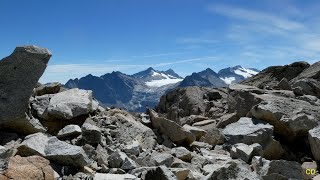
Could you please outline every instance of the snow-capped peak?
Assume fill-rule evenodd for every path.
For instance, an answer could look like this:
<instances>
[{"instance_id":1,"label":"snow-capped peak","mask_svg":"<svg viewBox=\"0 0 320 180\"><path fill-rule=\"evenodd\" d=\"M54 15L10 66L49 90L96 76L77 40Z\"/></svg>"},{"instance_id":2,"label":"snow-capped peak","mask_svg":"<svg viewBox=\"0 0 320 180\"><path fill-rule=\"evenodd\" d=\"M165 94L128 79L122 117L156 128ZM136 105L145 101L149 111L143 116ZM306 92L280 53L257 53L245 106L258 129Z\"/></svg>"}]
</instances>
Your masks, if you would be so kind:
<instances>
[{"instance_id":1,"label":"snow-capped peak","mask_svg":"<svg viewBox=\"0 0 320 180\"><path fill-rule=\"evenodd\" d=\"M245 68L239 65L237 66L231 67L220 70L218 74L221 80L222 80L227 84L237 83L259 73L259 71L254 69L249 68Z\"/></svg>"},{"instance_id":2,"label":"snow-capped peak","mask_svg":"<svg viewBox=\"0 0 320 180\"><path fill-rule=\"evenodd\" d=\"M234 73L242 76L245 78L248 78L259 73L259 72L246 68L242 67L243 66L238 66L238 68L234 70Z\"/></svg>"}]
</instances>

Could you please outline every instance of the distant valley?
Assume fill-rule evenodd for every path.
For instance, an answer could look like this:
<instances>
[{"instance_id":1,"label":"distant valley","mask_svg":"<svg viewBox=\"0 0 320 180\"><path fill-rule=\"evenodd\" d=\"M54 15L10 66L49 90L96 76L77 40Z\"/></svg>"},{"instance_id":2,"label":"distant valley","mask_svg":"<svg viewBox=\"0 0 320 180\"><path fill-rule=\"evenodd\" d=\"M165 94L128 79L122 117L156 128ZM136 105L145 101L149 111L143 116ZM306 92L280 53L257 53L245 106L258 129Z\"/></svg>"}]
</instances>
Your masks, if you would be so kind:
<instances>
[{"instance_id":1,"label":"distant valley","mask_svg":"<svg viewBox=\"0 0 320 180\"><path fill-rule=\"evenodd\" d=\"M140 112L144 112L147 106L153 108L158 102L160 97L167 92L177 87L197 86L210 87L225 87L233 83L237 83L246 79L258 73L259 70L251 68L245 68L241 66L235 66L223 69L222 69L217 73L209 68L203 71L192 74L183 78L176 73L171 69L164 71L155 70L151 67L145 70L132 75L128 75L117 71L117 72L108 73L99 77L90 74L84 77L69 80L64 86L68 88L79 88L93 91L93 96L102 104L106 106L114 106L123 108L130 111Z\"/></svg>"}]
</instances>

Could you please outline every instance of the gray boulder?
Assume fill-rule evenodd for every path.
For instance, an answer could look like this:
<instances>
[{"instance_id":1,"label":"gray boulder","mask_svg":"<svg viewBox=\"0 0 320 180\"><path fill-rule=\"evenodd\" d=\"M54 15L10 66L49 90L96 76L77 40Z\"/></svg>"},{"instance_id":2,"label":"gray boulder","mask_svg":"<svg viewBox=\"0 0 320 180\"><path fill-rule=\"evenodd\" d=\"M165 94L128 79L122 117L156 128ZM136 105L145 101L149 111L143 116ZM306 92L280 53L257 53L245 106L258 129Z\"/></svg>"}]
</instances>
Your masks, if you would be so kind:
<instances>
[{"instance_id":1,"label":"gray boulder","mask_svg":"<svg viewBox=\"0 0 320 180\"><path fill-rule=\"evenodd\" d=\"M82 139L84 139L87 143L92 144L96 144L100 142L101 138L101 132L100 128L95 125L94 125L90 123L86 122L82 125L81 129L82 133Z\"/></svg>"},{"instance_id":2,"label":"gray boulder","mask_svg":"<svg viewBox=\"0 0 320 180\"><path fill-rule=\"evenodd\" d=\"M206 131L197 127L194 127L187 124L186 124L182 126L184 127L183 128L186 130L191 132L196 138L196 140L200 140L206 133Z\"/></svg>"},{"instance_id":3,"label":"gray boulder","mask_svg":"<svg viewBox=\"0 0 320 180\"><path fill-rule=\"evenodd\" d=\"M124 150L125 153L130 154L137 156L139 155L141 151L141 147L139 143L140 142L134 141L133 143L125 146L123 150Z\"/></svg>"},{"instance_id":4,"label":"gray boulder","mask_svg":"<svg viewBox=\"0 0 320 180\"><path fill-rule=\"evenodd\" d=\"M213 146L220 144L223 144L225 142L225 138L223 133L217 128L213 128L209 130L206 134L203 139L203 142L207 143Z\"/></svg>"},{"instance_id":5,"label":"gray boulder","mask_svg":"<svg viewBox=\"0 0 320 180\"><path fill-rule=\"evenodd\" d=\"M53 95L51 94L44 94L46 95L38 96L33 97L35 98L30 98L30 102L31 108L33 112L33 114L37 117L41 119L46 119L50 118L48 116L47 108Z\"/></svg>"},{"instance_id":6,"label":"gray boulder","mask_svg":"<svg viewBox=\"0 0 320 180\"><path fill-rule=\"evenodd\" d=\"M68 144L68 143L59 140L55 137L53 137L49 139L48 144L45 148L45 157L51 161L61 165L68 165L78 167L82 167L89 164L90 162L89 158L81 147Z\"/></svg>"},{"instance_id":7,"label":"gray boulder","mask_svg":"<svg viewBox=\"0 0 320 180\"><path fill-rule=\"evenodd\" d=\"M176 157L184 161L188 162L190 161L192 157L191 152L184 147L176 147L178 148L173 148L171 151L172 154Z\"/></svg>"},{"instance_id":8,"label":"gray boulder","mask_svg":"<svg viewBox=\"0 0 320 180\"><path fill-rule=\"evenodd\" d=\"M78 116L87 114L94 111L92 101L92 91L88 90L82 90L75 88L77 89L72 89L55 94L50 100L50 102L48 106L47 111L50 117L54 117L60 119L64 119L68 120L74 118Z\"/></svg>"},{"instance_id":9,"label":"gray boulder","mask_svg":"<svg viewBox=\"0 0 320 180\"><path fill-rule=\"evenodd\" d=\"M42 85L41 85L33 89L33 93L35 96L39 96L47 94L55 94L59 92L61 87L61 84L58 82L52 82L54 83L50 83Z\"/></svg>"},{"instance_id":10,"label":"gray boulder","mask_svg":"<svg viewBox=\"0 0 320 180\"><path fill-rule=\"evenodd\" d=\"M262 164L258 169L258 174L264 179L270 180L277 179L295 179L300 180L304 179L303 173L301 165L297 162L293 161L279 160L268 161L263 159L261 164Z\"/></svg>"},{"instance_id":11,"label":"gray boulder","mask_svg":"<svg viewBox=\"0 0 320 180\"><path fill-rule=\"evenodd\" d=\"M115 135L115 139L120 142L118 143L125 144L130 144L134 141L137 141L140 145L142 149L153 149L155 146L157 142L156 141L156 136L154 132L148 127L139 122L139 120L129 113L118 109L112 109L105 112L104 113L104 114L117 122L117 126L115 130L114 129ZM100 124L97 125L100 127Z\"/></svg>"},{"instance_id":12,"label":"gray boulder","mask_svg":"<svg viewBox=\"0 0 320 180\"><path fill-rule=\"evenodd\" d=\"M170 167L174 160L174 158L171 154L165 153L159 153L155 155L152 158L153 162L154 160L157 167L158 166L165 165L165 166Z\"/></svg>"},{"instance_id":13,"label":"gray boulder","mask_svg":"<svg viewBox=\"0 0 320 180\"><path fill-rule=\"evenodd\" d=\"M50 137L48 135L41 133L36 133L34 134L33 134L26 136L23 142L19 145L17 154L24 156L28 156L35 155L45 156L45 149L48 143Z\"/></svg>"},{"instance_id":14,"label":"gray boulder","mask_svg":"<svg viewBox=\"0 0 320 180\"><path fill-rule=\"evenodd\" d=\"M258 143L262 145L263 146L265 145L272 139L273 135L273 126L262 121L250 118L244 117L242 117L236 122L228 125L222 132L226 137L229 144L244 143L249 145L254 143Z\"/></svg>"},{"instance_id":15,"label":"gray boulder","mask_svg":"<svg viewBox=\"0 0 320 180\"><path fill-rule=\"evenodd\" d=\"M287 90L291 91L292 89L287 79L286 78L282 78L280 82L278 83L277 88L283 90Z\"/></svg>"},{"instance_id":16,"label":"gray boulder","mask_svg":"<svg viewBox=\"0 0 320 180\"><path fill-rule=\"evenodd\" d=\"M57 137L60 138L71 137L75 137L81 134L81 132L82 132L80 127L77 125L71 125L73 124L69 125L66 126L58 132Z\"/></svg>"},{"instance_id":17,"label":"gray boulder","mask_svg":"<svg viewBox=\"0 0 320 180\"><path fill-rule=\"evenodd\" d=\"M120 168L125 170L129 170L134 169L137 167L136 163L131 159L124 153L118 150L117 150L108 157L109 166L112 168Z\"/></svg>"},{"instance_id":18,"label":"gray boulder","mask_svg":"<svg viewBox=\"0 0 320 180\"><path fill-rule=\"evenodd\" d=\"M1 127L10 128L21 133L30 134L30 133L41 132L45 131L37 119L28 117L25 112L26 112L29 104L29 99L32 94L33 89L36 85L39 79L45 70L47 66L49 60L52 54L46 49L34 46L20 46L22 47L17 47L11 55L5 58L0 61L0 100L0 123Z\"/></svg>"},{"instance_id":19,"label":"gray boulder","mask_svg":"<svg viewBox=\"0 0 320 180\"><path fill-rule=\"evenodd\" d=\"M230 86L229 84L228 104L228 109L230 113L236 113L237 118L232 117L231 121L234 120L238 119L240 117L245 117L249 113L253 106L257 105L261 102L261 98L258 97L259 94L264 94L265 90L260 89L256 87L238 84L231 84Z\"/></svg>"},{"instance_id":20,"label":"gray boulder","mask_svg":"<svg viewBox=\"0 0 320 180\"><path fill-rule=\"evenodd\" d=\"M294 87L294 91L297 95L301 95L305 94L320 97L320 75L319 77L320 71L320 61L313 64L309 67L307 68L296 77L290 81L290 84Z\"/></svg>"},{"instance_id":21,"label":"gray boulder","mask_svg":"<svg viewBox=\"0 0 320 180\"><path fill-rule=\"evenodd\" d=\"M164 134L169 137L172 141L178 144L186 143L191 144L197 138L191 132L185 129L179 125L175 122L170 120L163 117L159 117L157 113L152 110L149 110L149 113L152 124L154 128L159 129L160 133Z\"/></svg>"},{"instance_id":22,"label":"gray boulder","mask_svg":"<svg viewBox=\"0 0 320 180\"><path fill-rule=\"evenodd\" d=\"M253 156L261 156L262 154L262 148L260 144L255 143L251 145L244 144L242 143L237 143L239 144L235 144L230 151L230 156L233 158L237 158L241 159L247 163L249 163L251 160Z\"/></svg>"},{"instance_id":23,"label":"gray boulder","mask_svg":"<svg viewBox=\"0 0 320 180\"><path fill-rule=\"evenodd\" d=\"M205 179L208 180L216 180L220 179L227 180L244 180L242 179L251 180L255 180L259 179L259 178L256 173L252 172L250 166L238 160L231 160L233 161L228 161L224 163L218 164L217 163L214 167L213 165L210 170L211 172L207 175Z\"/></svg>"},{"instance_id":24,"label":"gray boulder","mask_svg":"<svg viewBox=\"0 0 320 180\"><path fill-rule=\"evenodd\" d=\"M310 104L310 103L305 101L296 99L272 95L268 94L264 94L259 96L263 101L251 109L250 113L256 118L264 121L274 126L274 131L280 135L284 136L290 141L294 140L295 138L303 136L307 137L308 131L318 125L318 120L320 117L319 110L320 112L320 106Z\"/></svg>"}]
</instances>

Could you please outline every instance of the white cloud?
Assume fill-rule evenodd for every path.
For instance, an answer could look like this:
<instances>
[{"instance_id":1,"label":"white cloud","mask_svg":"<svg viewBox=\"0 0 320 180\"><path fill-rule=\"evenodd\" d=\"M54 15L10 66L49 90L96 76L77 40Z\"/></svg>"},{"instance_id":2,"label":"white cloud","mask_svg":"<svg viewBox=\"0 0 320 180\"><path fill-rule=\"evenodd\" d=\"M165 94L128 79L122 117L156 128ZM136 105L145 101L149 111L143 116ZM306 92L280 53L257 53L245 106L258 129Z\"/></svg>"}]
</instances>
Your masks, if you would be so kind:
<instances>
[{"instance_id":1,"label":"white cloud","mask_svg":"<svg viewBox=\"0 0 320 180\"><path fill-rule=\"evenodd\" d=\"M304 28L304 26L302 23L292 20L289 19L285 17L276 16L272 14L263 12L245 9L244 9L237 7L230 6L226 5L218 4L216 5L211 5L208 9L212 12L216 13L232 18L237 19L254 22L268 24L276 28L282 29L285 30L294 30Z\"/></svg>"}]
</instances>

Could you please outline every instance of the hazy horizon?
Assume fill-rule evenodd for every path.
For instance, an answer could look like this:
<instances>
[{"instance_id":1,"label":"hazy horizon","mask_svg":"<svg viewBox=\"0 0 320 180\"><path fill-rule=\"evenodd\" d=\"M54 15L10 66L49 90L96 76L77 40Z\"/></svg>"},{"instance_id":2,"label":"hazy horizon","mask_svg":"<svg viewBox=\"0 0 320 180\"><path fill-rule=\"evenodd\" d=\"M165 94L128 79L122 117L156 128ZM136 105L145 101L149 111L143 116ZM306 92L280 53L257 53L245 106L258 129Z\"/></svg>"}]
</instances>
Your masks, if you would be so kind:
<instances>
[{"instance_id":1,"label":"hazy horizon","mask_svg":"<svg viewBox=\"0 0 320 180\"><path fill-rule=\"evenodd\" d=\"M206 0L174 1L167 0L161 1L149 1L145 0L131 1L79 1L74 0L66 1L58 0L53 2L36 0L26 1L11 0L0 2L0 23L4 25L1 29L0 57L3 58L11 54L15 46L32 44L43 47L48 48L53 54L48 67L40 81L45 83L56 81L64 83L69 79L79 78L88 74L99 76L114 71L120 71L126 74L132 74L152 67L158 70L172 69L182 77L211 67L216 73L220 69L237 65L249 68L256 68L260 70L272 65L283 65L298 61L306 61L312 64L320 59L320 16L318 12L320 2L315 0L306 1L288 0L279 2L266 0L260 1L241 0L237 1L210 1Z\"/></svg>"}]
</instances>

